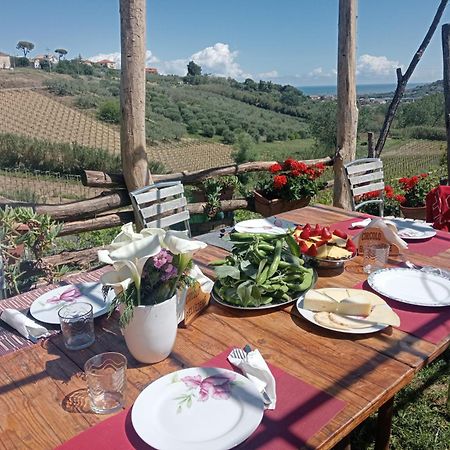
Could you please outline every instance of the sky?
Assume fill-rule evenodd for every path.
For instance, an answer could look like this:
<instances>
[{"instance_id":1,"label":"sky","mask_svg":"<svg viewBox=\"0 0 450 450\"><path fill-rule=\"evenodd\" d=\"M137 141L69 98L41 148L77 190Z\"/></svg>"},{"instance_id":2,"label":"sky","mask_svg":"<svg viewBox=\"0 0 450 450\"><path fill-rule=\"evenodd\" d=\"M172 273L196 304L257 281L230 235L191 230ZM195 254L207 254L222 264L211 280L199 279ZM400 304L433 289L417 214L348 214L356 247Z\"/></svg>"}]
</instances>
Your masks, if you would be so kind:
<instances>
[{"instance_id":1,"label":"sky","mask_svg":"<svg viewBox=\"0 0 450 450\"><path fill-rule=\"evenodd\" d=\"M336 79L338 0L147 0L147 67L155 67L163 74L186 75L186 64L191 60L201 65L203 72L221 76L228 76L241 80L248 78L270 80L278 83L302 86L335 85ZM67 58L81 57L93 60L112 59L120 66L120 21L118 0L23 0L19 2L2 0L2 25L0 29L0 51L14 55L19 53L15 46L19 40L28 40L36 45L30 56L46 53L60 47L68 50ZM405 70L425 35L437 9L440 0L359 0L357 26L357 80L359 84L396 83L395 69L400 66ZM440 24L410 82L430 82L442 78L441 30ZM450 22L450 5L444 13L441 24Z\"/></svg>"}]
</instances>

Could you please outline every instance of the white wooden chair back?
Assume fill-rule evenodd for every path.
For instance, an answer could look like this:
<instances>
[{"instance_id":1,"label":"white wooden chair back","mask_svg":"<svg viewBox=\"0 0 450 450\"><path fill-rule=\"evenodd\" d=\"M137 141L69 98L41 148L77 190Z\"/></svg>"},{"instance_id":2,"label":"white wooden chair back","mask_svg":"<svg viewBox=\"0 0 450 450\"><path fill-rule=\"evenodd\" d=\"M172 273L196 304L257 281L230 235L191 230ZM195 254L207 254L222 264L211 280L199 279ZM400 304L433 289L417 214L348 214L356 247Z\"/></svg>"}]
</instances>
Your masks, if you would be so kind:
<instances>
[{"instance_id":1,"label":"white wooden chair back","mask_svg":"<svg viewBox=\"0 0 450 450\"><path fill-rule=\"evenodd\" d=\"M190 217L187 207L187 201L184 195L184 188L180 181L156 183L134 191L129 193L133 207L137 214L137 218L140 222L141 227L146 228L158 227L159 228L170 228L177 224L184 223L184 229L190 237L189 217Z\"/></svg>"},{"instance_id":2,"label":"white wooden chair back","mask_svg":"<svg viewBox=\"0 0 450 450\"><path fill-rule=\"evenodd\" d=\"M380 215L383 218L384 210L384 181L383 164L381 160L377 158L366 158L362 159L356 160L344 165L348 181L351 194L352 206L353 210L357 210L366 204L375 203L379 205ZM380 191L380 195L379 198L370 199L357 204L356 205L355 198L373 191Z\"/></svg>"}]
</instances>

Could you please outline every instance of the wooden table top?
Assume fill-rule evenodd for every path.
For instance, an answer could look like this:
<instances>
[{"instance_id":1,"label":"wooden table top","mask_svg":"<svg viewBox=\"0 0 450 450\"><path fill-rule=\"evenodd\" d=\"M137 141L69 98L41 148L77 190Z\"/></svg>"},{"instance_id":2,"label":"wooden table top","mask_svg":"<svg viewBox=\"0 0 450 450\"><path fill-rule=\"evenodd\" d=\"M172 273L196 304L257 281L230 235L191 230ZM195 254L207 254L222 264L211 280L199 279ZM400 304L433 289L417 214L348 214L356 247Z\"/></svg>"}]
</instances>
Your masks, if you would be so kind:
<instances>
[{"instance_id":1,"label":"wooden table top","mask_svg":"<svg viewBox=\"0 0 450 450\"><path fill-rule=\"evenodd\" d=\"M308 448L330 449L412 380L415 372L442 353L449 346L449 338L435 345L395 329L370 335L342 335L317 328L294 314L291 306L269 312L257 313L231 311L213 303L189 328L179 329L174 350L166 360L154 365L139 364L129 354L115 319L97 318L96 341L90 348L76 352L66 351L60 334L32 347L11 353L0 358L0 449L10 450L17 448L51 449L108 417L91 413L87 404L83 367L86 360L96 354L107 351L117 351L126 355L129 360L127 406L131 405L143 388L156 378L180 368L201 365L227 348L249 344L260 349L266 360L310 384L346 402L345 408L330 422L308 441ZM283 218L299 223L331 224L359 214L320 205L316 205L283 214ZM361 268L361 261L358 257L346 264L344 271L337 275L319 278L317 286L351 287L366 277ZM431 258L408 252L406 257L414 263L450 267L450 250ZM202 268L207 268L207 262L222 257L224 250L209 246L195 257Z\"/></svg>"}]
</instances>

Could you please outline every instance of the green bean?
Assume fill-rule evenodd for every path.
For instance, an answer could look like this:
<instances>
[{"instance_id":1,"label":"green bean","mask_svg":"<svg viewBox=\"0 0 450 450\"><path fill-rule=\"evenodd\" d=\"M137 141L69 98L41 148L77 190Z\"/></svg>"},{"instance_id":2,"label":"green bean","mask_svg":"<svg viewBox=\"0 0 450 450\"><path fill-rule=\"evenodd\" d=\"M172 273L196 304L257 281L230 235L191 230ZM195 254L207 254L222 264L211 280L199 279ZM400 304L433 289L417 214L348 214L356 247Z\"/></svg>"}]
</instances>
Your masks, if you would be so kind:
<instances>
[{"instance_id":1,"label":"green bean","mask_svg":"<svg viewBox=\"0 0 450 450\"><path fill-rule=\"evenodd\" d=\"M301 252L298 244L295 240L293 236L291 234L287 234L285 238L286 242L288 245L289 249L294 256L299 257L300 257Z\"/></svg>"},{"instance_id":2,"label":"green bean","mask_svg":"<svg viewBox=\"0 0 450 450\"><path fill-rule=\"evenodd\" d=\"M259 242L257 246L260 249L258 250L267 251L274 251L275 247L272 245L266 242Z\"/></svg>"},{"instance_id":3,"label":"green bean","mask_svg":"<svg viewBox=\"0 0 450 450\"><path fill-rule=\"evenodd\" d=\"M218 266L223 265L227 263L227 260L223 259L219 260L216 260L209 263L209 265L214 266Z\"/></svg>"},{"instance_id":4,"label":"green bean","mask_svg":"<svg viewBox=\"0 0 450 450\"><path fill-rule=\"evenodd\" d=\"M266 265L259 276L257 276L256 281L257 284L259 285L264 283L267 279L268 278L269 266Z\"/></svg>"},{"instance_id":5,"label":"green bean","mask_svg":"<svg viewBox=\"0 0 450 450\"><path fill-rule=\"evenodd\" d=\"M268 271L268 275L266 275L270 278L273 274L274 275L278 268L281 258L282 242L283 241L279 240L276 242L275 249L274 258L272 262Z\"/></svg>"}]
</instances>

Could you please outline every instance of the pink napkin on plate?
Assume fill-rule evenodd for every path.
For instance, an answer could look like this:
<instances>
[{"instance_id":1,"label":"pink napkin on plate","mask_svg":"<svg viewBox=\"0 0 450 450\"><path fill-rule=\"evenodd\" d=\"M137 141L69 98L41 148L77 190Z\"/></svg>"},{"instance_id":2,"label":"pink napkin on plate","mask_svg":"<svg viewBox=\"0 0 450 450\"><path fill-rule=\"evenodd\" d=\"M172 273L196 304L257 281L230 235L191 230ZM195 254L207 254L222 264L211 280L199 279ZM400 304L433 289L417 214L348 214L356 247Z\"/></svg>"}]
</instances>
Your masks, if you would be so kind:
<instances>
[{"instance_id":1,"label":"pink napkin on plate","mask_svg":"<svg viewBox=\"0 0 450 450\"><path fill-rule=\"evenodd\" d=\"M302 448L310 438L337 415L345 406L345 402L334 397L312 386L274 366L269 366L276 380L277 392L277 406L275 410L266 410L262 421L256 432L237 448L242 449L290 450ZM134 430L131 421L131 409L126 409L120 413L96 425L76 436L59 447L60 450L75 450L91 448L106 448L110 450L148 450L152 448L141 440ZM208 367L220 367L228 369L233 369L226 359L231 349L227 350L202 365Z\"/></svg>"},{"instance_id":2,"label":"pink napkin on plate","mask_svg":"<svg viewBox=\"0 0 450 450\"><path fill-rule=\"evenodd\" d=\"M367 290L375 293L385 300L393 310L397 313L400 318L400 325L398 328L403 331L430 342L436 344L450 335L450 307L441 307L431 308L406 304L392 300L383 296L372 290L367 281L356 284L353 288Z\"/></svg>"}]
</instances>

